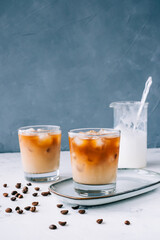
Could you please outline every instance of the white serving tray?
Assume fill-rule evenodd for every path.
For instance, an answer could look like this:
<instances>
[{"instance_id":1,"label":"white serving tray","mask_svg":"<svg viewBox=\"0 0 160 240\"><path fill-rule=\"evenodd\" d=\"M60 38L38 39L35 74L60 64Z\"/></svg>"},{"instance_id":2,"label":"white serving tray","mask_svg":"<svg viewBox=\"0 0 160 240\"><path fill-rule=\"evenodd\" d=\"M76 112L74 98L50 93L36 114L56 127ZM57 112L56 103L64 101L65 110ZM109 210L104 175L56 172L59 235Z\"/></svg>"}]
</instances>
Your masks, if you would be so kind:
<instances>
[{"instance_id":1,"label":"white serving tray","mask_svg":"<svg viewBox=\"0 0 160 240\"><path fill-rule=\"evenodd\" d=\"M76 204L80 205L91 206L105 204L133 197L153 190L159 187L160 185L160 174L155 172L143 169L118 169L117 178L117 182L116 191L113 193L108 195L102 196L84 197L79 195L74 189L73 183L73 179L72 178L62 179L51 185L50 184L49 190L53 193L57 195L57 196L60 200L69 204Z\"/></svg>"}]
</instances>

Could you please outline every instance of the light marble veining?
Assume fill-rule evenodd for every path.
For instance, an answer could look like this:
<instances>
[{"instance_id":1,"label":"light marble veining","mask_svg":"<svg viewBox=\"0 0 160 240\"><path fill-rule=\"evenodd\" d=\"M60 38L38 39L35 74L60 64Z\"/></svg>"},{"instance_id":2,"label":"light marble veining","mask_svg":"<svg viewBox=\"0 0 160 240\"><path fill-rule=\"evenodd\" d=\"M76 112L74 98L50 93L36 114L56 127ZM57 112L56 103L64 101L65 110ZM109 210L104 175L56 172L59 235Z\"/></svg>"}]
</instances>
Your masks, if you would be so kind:
<instances>
[{"instance_id":1,"label":"light marble veining","mask_svg":"<svg viewBox=\"0 0 160 240\"><path fill-rule=\"evenodd\" d=\"M73 209L65 203L63 209L69 209L69 215L62 215L59 208L56 207L56 204L61 202L53 195L46 197L42 197L40 194L41 191L47 191L50 183L33 183L31 187L29 187L29 193L25 194L23 199L19 199L14 202L10 201L10 197L6 198L3 197L3 192L7 192L10 194L17 182L20 182L24 185L26 185L26 181L23 176L23 172L19 153L5 153L0 155L0 239L7 240L12 239L35 240L44 239L46 240L55 239L59 240L64 239L88 240L89 239L100 239L137 240L143 239L148 240L152 239L156 240L160 240L160 229L159 225L160 215L160 188L151 192L133 198L118 202L101 206L90 207L86 207L86 214L80 215L77 211ZM160 172L160 149L149 149L148 152L147 168L155 171ZM37 201L41 204L36 208L39 210L35 213L25 211L24 214L20 215L15 212L9 214L5 213L5 209L10 206L13 210L17 206L24 207L31 204L33 201ZM60 172L61 176L71 176L71 170L69 152L62 152L61 157ZM31 193L35 192L34 187L39 186L41 190L38 197L33 197ZM57 230L51 230L48 228L50 224L56 224L58 228ZM67 225L63 227L58 225L58 221L67 221ZM99 218L104 218L104 223L100 225L95 222ZM132 223L129 226L125 225L124 221L128 219ZM7 188L2 187L4 183L8 184Z\"/></svg>"}]
</instances>

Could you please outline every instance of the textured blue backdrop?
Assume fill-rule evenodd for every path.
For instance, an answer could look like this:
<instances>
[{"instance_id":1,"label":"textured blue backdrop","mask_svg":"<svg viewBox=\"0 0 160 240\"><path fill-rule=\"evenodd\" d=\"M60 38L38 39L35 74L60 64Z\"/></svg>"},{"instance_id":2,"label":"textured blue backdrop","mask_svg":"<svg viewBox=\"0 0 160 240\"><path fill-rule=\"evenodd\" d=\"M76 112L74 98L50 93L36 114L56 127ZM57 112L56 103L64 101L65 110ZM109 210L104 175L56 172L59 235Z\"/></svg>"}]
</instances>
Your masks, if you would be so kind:
<instances>
[{"instance_id":1,"label":"textured blue backdrop","mask_svg":"<svg viewBox=\"0 0 160 240\"><path fill-rule=\"evenodd\" d=\"M148 130L148 147L160 147L160 41L160 0L150 0L80 0L26 0L0 0L0 127L0 152L19 151L17 133L17 127L35 124L53 124L60 125L63 131L62 142L62 150L68 150L68 140L67 133L69 129L81 127L112 127L113 118L109 103L113 101L128 100L140 100L145 81L150 74L153 78L153 85L148 99L149 103Z\"/></svg>"}]
</instances>

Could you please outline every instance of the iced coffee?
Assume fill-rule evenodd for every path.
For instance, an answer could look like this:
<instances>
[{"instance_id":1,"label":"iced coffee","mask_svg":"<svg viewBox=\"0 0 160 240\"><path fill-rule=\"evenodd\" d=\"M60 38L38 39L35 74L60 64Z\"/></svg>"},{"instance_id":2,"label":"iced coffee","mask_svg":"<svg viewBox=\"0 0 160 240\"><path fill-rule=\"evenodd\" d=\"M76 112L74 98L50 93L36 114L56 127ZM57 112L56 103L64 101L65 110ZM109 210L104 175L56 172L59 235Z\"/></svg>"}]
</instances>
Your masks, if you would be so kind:
<instances>
[{"instance_id":1,"label":"iced coffee","mask_svg":"<svg viewBox=\"0 0 160 240\"><path fill-rule=\"evenodd\" d=\"M115 188L116 179L118 163L119 152L120 138L120 133L118 130L106 129L79 129L75 130L71 130L69 133L69 141L71 160L73 179L75 183L75 188L80 190L81 192L94 191L108 191L108 190L113 191Z\"/></svg>"},{"instance_id":2,"label":"iced coffee","mask_svg":"<svg viewBox=\"0 0 160 240\"><path fill-rule=\"evenodd\" d=\"M18 132L19 138L19 143L21 152L21 156L26 179L34 181L46 181L58 179L59 173L60 148L61 146L61 132L60 127L56 126L32 126L30 127L26 127L20 128Z\"/></svg>"}]
</instances>

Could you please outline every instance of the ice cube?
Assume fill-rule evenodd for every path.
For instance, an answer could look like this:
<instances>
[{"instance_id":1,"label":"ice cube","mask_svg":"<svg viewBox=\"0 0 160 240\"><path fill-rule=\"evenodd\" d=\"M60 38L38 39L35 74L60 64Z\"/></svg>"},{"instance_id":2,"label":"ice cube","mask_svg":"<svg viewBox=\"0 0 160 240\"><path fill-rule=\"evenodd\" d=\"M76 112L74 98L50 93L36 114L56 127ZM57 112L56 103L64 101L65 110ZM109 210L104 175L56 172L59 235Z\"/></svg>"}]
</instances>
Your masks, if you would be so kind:
<instances>
[{"instance_id":1,"label":"ice cube","mask_svg":"<svg viewBox=\"0 0 160 240\"><path fill-rule=\"evenodd\" d=\"M29 129L21 130L20 129L19 133L29 136L32 135L36 135L35 129L33 128L27 128Z\"/></svg>"},{"instance_id":2,"label":"ice cube","mask_svg":"<svg viewBox=\"0 0 160 240\"><path fill-rule=\"evenodd\" d=\"M78 137L75 137L74 140L75 144L79 146L83 144L83 140Z\"/></svg>"},{"instance_id":3,"label":"ice cube","mask_svg":"<svg viewBox=\"0 0 160 240\"><path fill-rule=\"evenodd\" d=\"M93 130L91 130L85 133L88 135L97 135L97 132Z\"/></svg>"},{"instance_id":4,"label":"ice cube","mask_svg":"<svg viewBox=\"0 0 160 240\"><path fill-rule=\"evenodd\" d=\"M45 130L42 129L37 129L37 132L41 132Z\"/></svg>"},{"instance_id":5,"label":"ice cube","mask_svg":"<svg viewBox=\"0 0 160 240\"><path fill-rule=\"evenodd\" d=\"M103 134L101 135L107 134L107 131L104 129L100 129L98 133L99 134Z\"/></svg>"},{"instance_id":6,"label":"ice cube","mask_svg":"<svg viewBox=\"0 0 160 240\"><path fill-rule=\"evenodd\" d=\"M25 130L27 132L35 132L35 129L34 128L30 128Z\"/></svg>"},{"instance_id":7,"label":"ice cube","mask_svg":"<svg viewBox=\"0 0 160 240\"><path fill-rule=\"evenodd\" d=\"M96 146L98 147L102 147L103 143L103 139L101 137L97 139L96 142Z\"/></svg>"},{"instance_id":8,"label":"ice cube","mask_svg":"<svg viewBox=\"0 0 160 240\"><path fill-rule=\"evenodd\" d=\"M38 135L40 140L42 140L48 137L48 133L41 133Z\"/></svg>"}]
</instances>

